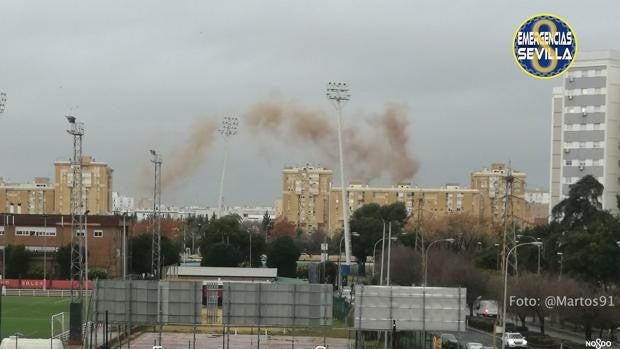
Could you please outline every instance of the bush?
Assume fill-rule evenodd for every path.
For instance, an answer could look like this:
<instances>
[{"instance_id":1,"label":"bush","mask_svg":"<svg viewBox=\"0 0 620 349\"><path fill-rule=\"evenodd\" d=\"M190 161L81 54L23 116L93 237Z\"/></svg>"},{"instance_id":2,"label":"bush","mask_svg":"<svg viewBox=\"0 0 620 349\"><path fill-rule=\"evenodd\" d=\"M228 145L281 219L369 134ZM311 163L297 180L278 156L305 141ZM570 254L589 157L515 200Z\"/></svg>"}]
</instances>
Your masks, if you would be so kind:
<instances>
[{"instance_id":1,"label":"bush","mask_svg":"<svg viewBox=\"0 0 620 349\"><path fill-rule=\"evenodd\" d=\"M89 279L93 280L98 279L107 279L108 277L108 272L106 269L102 268L92 268L89 272Z\"/></svg>"},{"instance_id":2,"label":"bush","mask_svg":"<svg viewBox=\"0 0 620 349\"><path fill-rule=\"evenodd\" d=\"M495 319L491 318L473 317L468 317L468 325L474 328L484 331L489 332L493 332L493 326L495 322Z\"/></svg>"}]
</instances>

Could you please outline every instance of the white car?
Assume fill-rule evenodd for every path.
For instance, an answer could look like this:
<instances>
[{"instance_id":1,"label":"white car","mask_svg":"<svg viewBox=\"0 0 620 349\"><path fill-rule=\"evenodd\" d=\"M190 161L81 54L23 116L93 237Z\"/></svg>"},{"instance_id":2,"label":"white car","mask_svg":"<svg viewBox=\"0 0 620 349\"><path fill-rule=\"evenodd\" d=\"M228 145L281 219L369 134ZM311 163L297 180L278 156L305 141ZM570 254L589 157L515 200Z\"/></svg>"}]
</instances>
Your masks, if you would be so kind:
<instances>
[{"instance_id":1,"label":"white car","mask_svg":"<svg viewBox=\"0 0 620 349\"><path fill-rule=\"evenodd\" d=\"M520 333L514 332L506 332L502 337L502 341L504 349L505 348L527 348L527 341Z\"/></svg>"}]
</instances>

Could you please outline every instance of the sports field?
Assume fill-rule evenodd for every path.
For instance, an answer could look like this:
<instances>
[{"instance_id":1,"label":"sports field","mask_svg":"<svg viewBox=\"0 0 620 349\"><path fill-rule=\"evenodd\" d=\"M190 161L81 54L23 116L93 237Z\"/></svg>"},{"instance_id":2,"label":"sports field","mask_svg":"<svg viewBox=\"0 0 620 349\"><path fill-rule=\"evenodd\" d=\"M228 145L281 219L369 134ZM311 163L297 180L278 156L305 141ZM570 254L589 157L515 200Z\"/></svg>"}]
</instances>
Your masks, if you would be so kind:
<instances>
[{"instance_id":1,"label":"sports field","mask_svg":"<svg viewBox=\"0 0 620 349\"><path fill-rule=\"evenodd\" d=\"M50 316L54 314L65 312L65 329L68 329L69 311L70 298L58 297L49 297L41 296L37 297L29 296L2 296L1 324L1 333L3 337L9 336L18 332L29 338L50 338ZM58 322L56 325L61 326Z\"/></svg>"}]
</instances>

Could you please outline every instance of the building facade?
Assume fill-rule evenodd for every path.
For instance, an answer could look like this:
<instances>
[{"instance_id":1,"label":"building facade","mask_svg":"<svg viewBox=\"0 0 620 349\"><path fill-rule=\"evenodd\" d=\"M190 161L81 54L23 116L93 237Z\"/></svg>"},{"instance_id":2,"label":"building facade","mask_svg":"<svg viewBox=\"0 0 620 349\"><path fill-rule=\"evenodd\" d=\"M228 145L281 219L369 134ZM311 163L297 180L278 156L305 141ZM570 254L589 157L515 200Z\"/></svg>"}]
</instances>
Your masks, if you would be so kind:
<instances>
[{"instance_id":1,"label":"building facade","mask_svg":"<svg viewBox=\"0 0 620 349\"><path fill-rule=\"evenodd\" d=\"M571 185L586 175L592 175L605 187L601 200L603 209L617 211L616 195L620 193L620 51L600 51L598 52L582 52L562 80L562 86L553 89L551 123L550 200L549 211L563 199L567 197Z\"/></svg>"},{"instance_id":2,"label":"building facade","mask_svg":"<svg viewBox=\"0 0 620 349\"><path fill-rule=\"evenodd\" d=\"M527 216L525 196L526 190L526 173L508 168L504 163L493 163L490 168L485 168L481 170L476 170L471 173L471 188L479 191L480 195L479 211L479 216L488 218L494 223L498 224L504 222L507 217L513 217L518 221L525 221ZM506 192L509 187L508 183L512 183L511 188L511 193Z\"/></svg>"},{"instance_id":3,"label":"building facade","mask_svg":"<svg viewBox=\"0 0 620 349\"><path fill-rule=\"evenodd\" d=\"M36 177L31 183L19 184L9 183L0 178L0 213L15 214L58 214L65 215L71 213L71 192L73 184L71 166L70 161L56 161L55 166L55 179L52 184L48 178ZM105 163L95 161L91 156L83 156L82 160L83 168L83 192L86 208L90 215L108 215L113 213L112 184L112 178L113 170Z\"/></svg>"},{"instance_id":4,"label":"building facade","mask_svg":"<svg viewBox=\"0 0 620 349\"><path fill-rule=\"evenodd\" d=\"M59 248L70 244L72 234L71 215L11 214L0 214L0 242L1 246L14 245L22 245L32 254L34 264L46 265L48 275L57 275L57 267L56 258ZM105 269L110 277L115 277L122 274L122 254L123 221L121 216L114 215L94 216L89 215L87 225L89 270L96 268ZM130 220L126 220L128 228ZM130 228L127 233L131 235ZM12 263L8 259L7 264Z\"/></svg>"},{"instance_id":5,"label":"building facade","mask_svg":"<svg viewBox=\"0 0 620 349\"><path fill-rule=\"evenodd\" d=\"M349 209L351 213L366 204L373 203L384 205L402 202L412 218L428 216L435 218L453 214L463 214L497 223L503 223L505 219L506 195L506 183L510 177L513 185L508 207L512 215L511 218L524 224L533 224L529 216L532 211L525 201L526 183L526 173L518 171L509 170L505 164L492 164L491 168L473 171L471 175L471 188L465 188L453 183L439 188L422 188L403 183L388 187L376 187L359 184L350 184L347 188ZM291 221L304 231L324 230L331 235L343 229L343 220L341 200L341 188L332 186L332 170L308 165L304 167L286 168L282 171L283 179L281 214L279 216Z\"/></svg>"},{"instance_id":6,"label":"building facade","mask_svg":"<svg viewBox=\"0 0 620 349\"><path fill-rule=\"evenodd\" d=\"M51 184L48 178L40 177L36 177L31 183L23 184L15 184L4 182L0 177L0 212L4 212L14 214L50 214L55 212L55 192L53 184Z\"/></svg>"},{"instance_id":7,"label":"building facade","mask_svg":"<svg viewBox=\"0 0 620 349\"><path fill-rule=\"evenodd\" d=\"M366 204L374 203L382 206L400 202L404 204L409 214L413 216L438 218L445 215L462 213L474 215L478 215L479 191L460 187L455 184L449 184L444 187L436 188L425 188L413 187L408 184L401 184L390 187L373 187L366 185L353 184L347 187L349 205L351 213ZM340 205L341 190L338 186L331 189L329 217L329 235L343 229L342 206Z\"/></svg>"},{"instance_id":8,"label":"building facade","mask_svg":"<svg viewBox=\"0 0 620 349\"><path fill-rule=\"evenodd\" d=\"M308 231L319 229L326 230L330 225L330 207L333 207L330 201L330 194L333 176L333 171L325 168L307 165L302 167L293 167L282 169L282 216L292 222L295 222L299 228Z\"/></svg>"},{"instance_id":9,"label":"building facade","mask_svg":"<svg viewBox=\"0 0 620 349\"><path fill-rule=\"evenodd\" d=\"M112 175L113 171L105 162L96 162L95 159L89 156L82 156L83 183L83 193L86 207L90 212L91 215L104 215L112 213ZM69 161L57 161L55 164L55 207L58 214L71 214L71 192L73 184L71 165Z\"/></svg>"}]
</instances>

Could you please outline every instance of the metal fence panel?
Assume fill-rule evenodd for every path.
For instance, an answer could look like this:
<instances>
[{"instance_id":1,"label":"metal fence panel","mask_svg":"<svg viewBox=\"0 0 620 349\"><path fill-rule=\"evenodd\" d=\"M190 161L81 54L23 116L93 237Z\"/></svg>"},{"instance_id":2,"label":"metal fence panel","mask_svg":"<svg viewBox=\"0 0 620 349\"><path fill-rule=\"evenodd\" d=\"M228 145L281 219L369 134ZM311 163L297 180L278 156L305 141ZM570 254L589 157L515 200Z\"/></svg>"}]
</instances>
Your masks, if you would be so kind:
<instances>
[{"instance_id":1,"label":"metal fence panel","mask_svg":"<svg viewBox=\"0 0 620 349\"><path fill-rule=\"evenodd\" d=\"M225 283L224 288L224 322L229 325L276 326L283 326L294 327L298 326L311 327L327 325L331 325L332 316L333 290L331 285L315 284L279 284L243 283Z\"/></svg>"},{"instance_id":2,"label":"metal fence panel","mask_svg":"<svg viewBox=\"0 0 620 349\"><path fill-rule=\"evenodd\" d=\"M125 281L109 280L100 280L95 283L95 309L97 321L104 321L106 310L108 314L109 323L162 324L189 324L200 323L201 301L201 286L194 282L175 282L148 280L129 280Z\"/></svg>"},{"instance_id":3,"label":"metal fence panel","mask_svg":"<svg viewBox=\"0 0 620 349\"><path fill-rule=\"evenodd\" d=\"M417 330L456 331L465 331L466 301L466 290L462 288L430 287L374 286L356 285L356 293L355 316L354 321L356 329L369 330L390 330L395 320L397 329L406 331Z\"/></svg>"}]
</instances>

